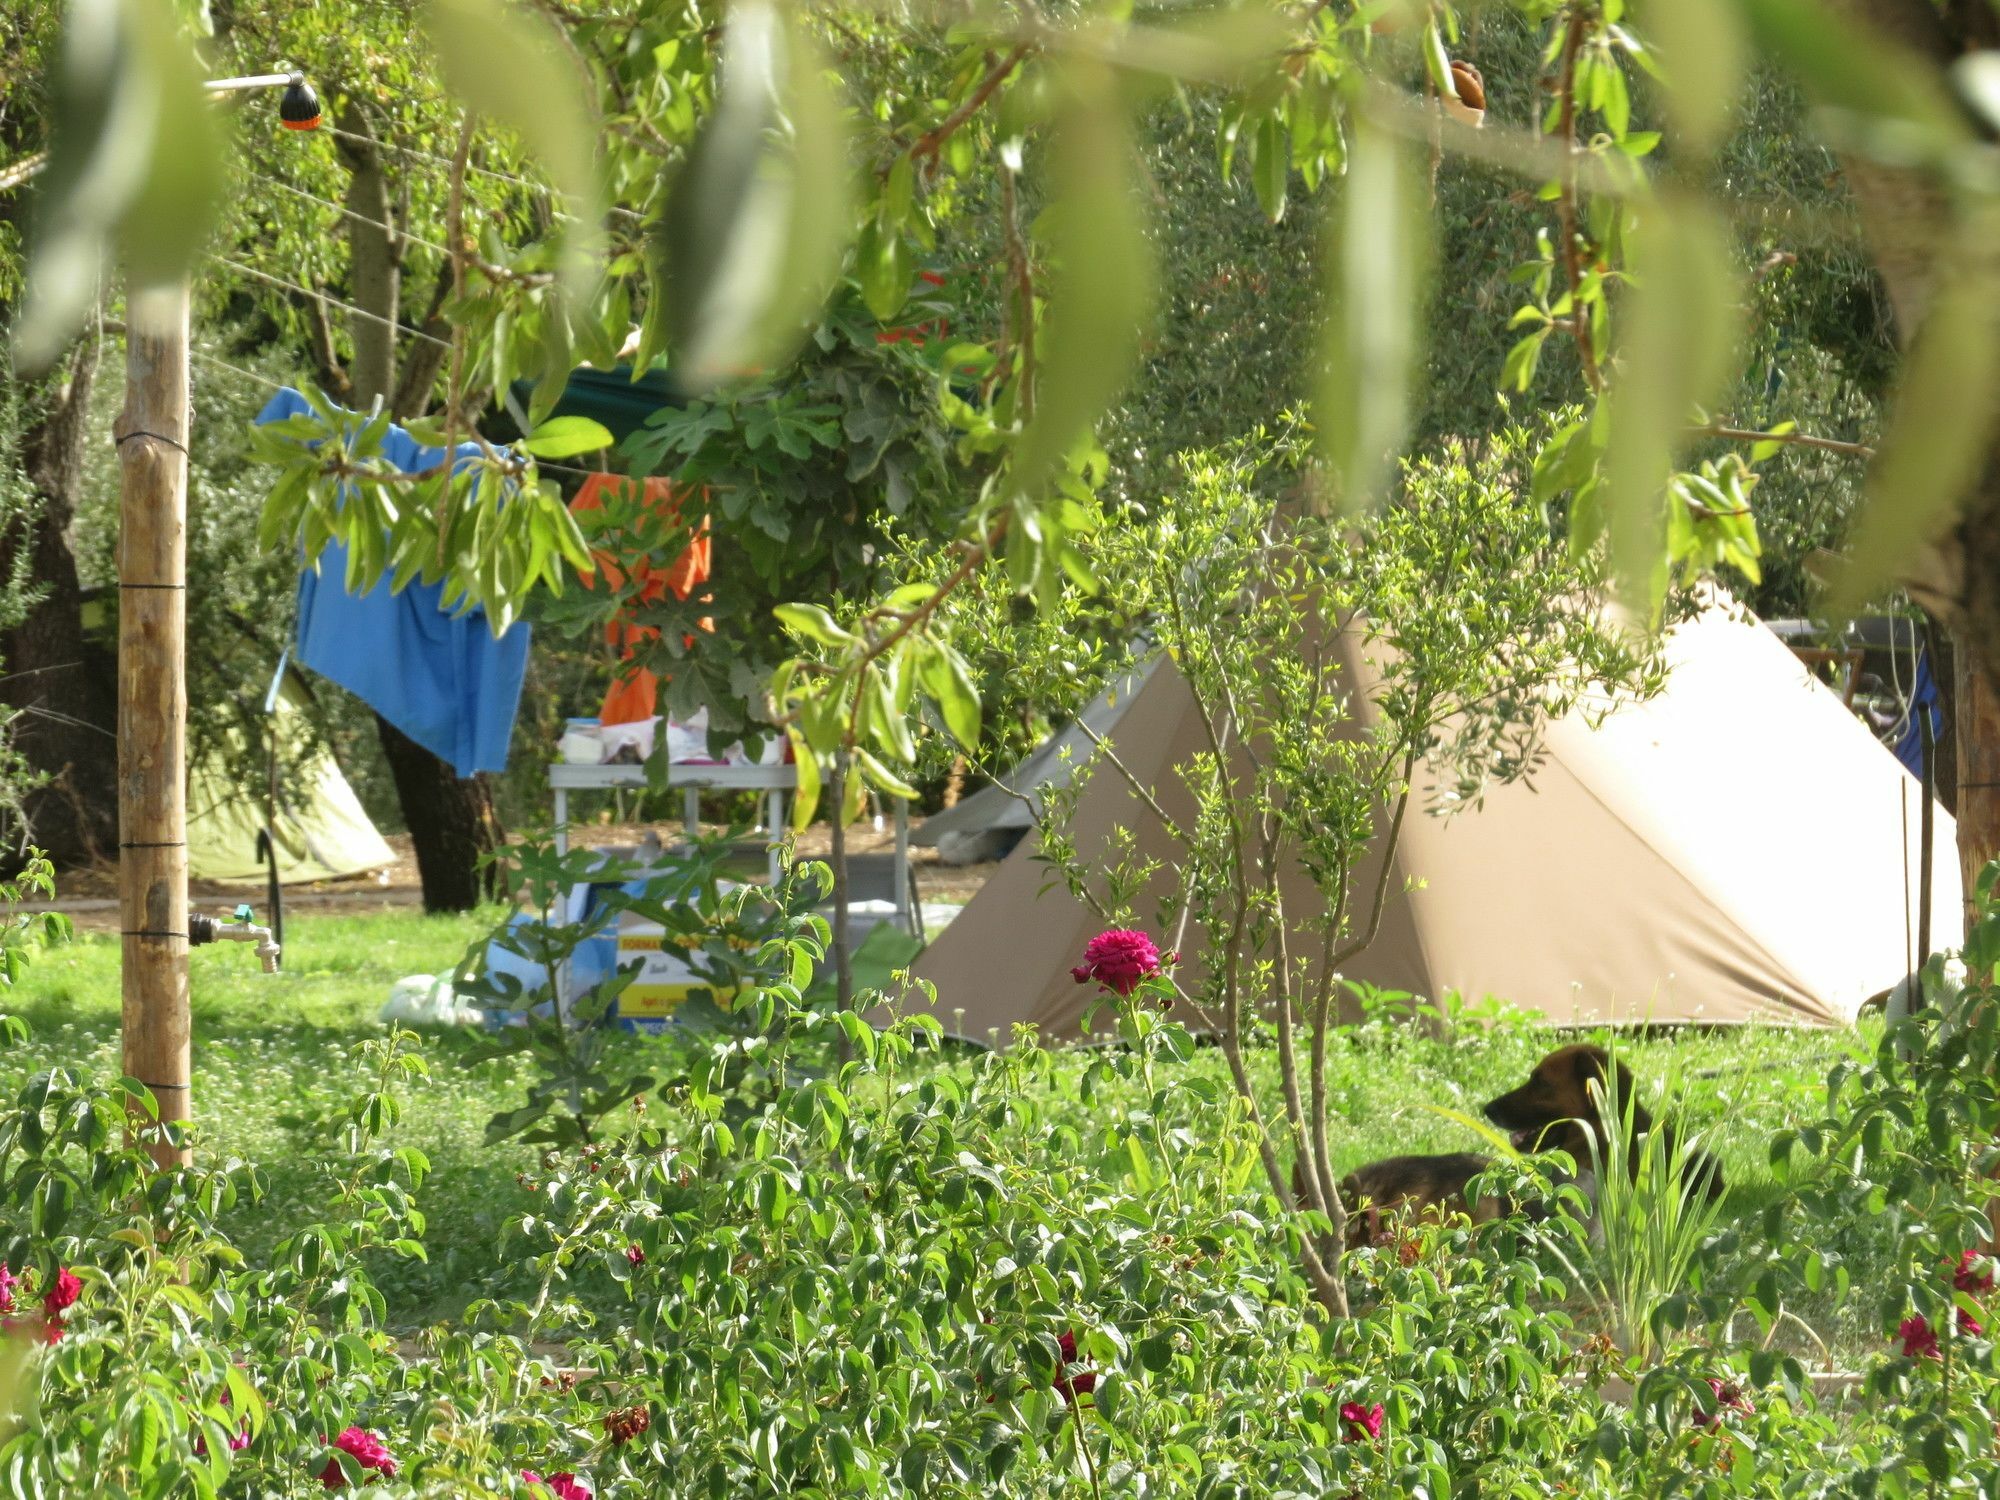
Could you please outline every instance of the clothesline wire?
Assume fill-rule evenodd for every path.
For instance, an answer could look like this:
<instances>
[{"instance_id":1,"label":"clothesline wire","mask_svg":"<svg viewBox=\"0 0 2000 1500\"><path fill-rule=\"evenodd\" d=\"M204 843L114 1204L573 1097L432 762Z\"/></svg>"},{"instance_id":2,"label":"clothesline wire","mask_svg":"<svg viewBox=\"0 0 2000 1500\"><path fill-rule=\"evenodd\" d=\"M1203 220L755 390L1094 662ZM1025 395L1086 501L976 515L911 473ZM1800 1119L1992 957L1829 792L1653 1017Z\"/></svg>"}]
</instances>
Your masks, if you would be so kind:
<instances>
[{"instance_id":1,"label":"clothesline wire","mask_svg":"<svg viewBox=\"0 0 2000 1500\"><path fill-rule=\"evenodd\" d=\"M248 175L308 201L334 210L354 222L381 230L393 236L399 236L449 258L450 252L445 246L416 234L405 227L400 227L371 218L335 201L325 198L265 173L253 169L246 169Z\"/></svg>"},{"instance_id":2,"label":"clothesline wire","mask_svg":"<svg viewBox=\"0 0 2000 1500\"><path fill-rule=\"evenodd\" d=\"M329 135L367 147L391 151L412 159L426 161L447 169L455 169L456 163L450 158L400 143L357 134L329 125L321 125L321 129ZM552 200L559 195L551 186L518 176L466 162L466 171L513 185ZM644 224L645 215L618 205L609 205L610 213ZM555 216L575 222L577 217L561 209L552 207L551 211Z\"/></svg>"},{"instance_id":3,"label":"clothesline wire","mask_svg":"<svg viewBox=\"0 0 2000 1500\"><path fill-rule=\"evenodd\" d=\"M241 367L197 347L190 346L190 354L194 358L274 391L286 389L285 383L275 378Z\"/></svg>"},{"instance_id":4,"label":"clothesline wire","mask_svg":"<svg viewBox=\"0 0 2000 1500\"><path fill-rule=\"evenodd\" d=\"M281 391L294 388L281 380L243 368L197 347L190 346L190 354L197 359L274 391ZM558 472L586 479L609 471L587 469L536 458L535 463L536 470Z\"/></svg>"},{"instance_id":5,"label":"clothesline wire","mask_svg":"<svg viewBox=\"0 0 2000 1500\"><path fill-rule=\"evenodd\" d=\"M395 319L387 317L325 293L256 269L214 252L207 252L209 259L240 273L313 299L328 307L339 308L353 315L389 328L395 331L448 350L452 347L450 342L416 329L407 328Z\"/></svg>"}]
</instances>

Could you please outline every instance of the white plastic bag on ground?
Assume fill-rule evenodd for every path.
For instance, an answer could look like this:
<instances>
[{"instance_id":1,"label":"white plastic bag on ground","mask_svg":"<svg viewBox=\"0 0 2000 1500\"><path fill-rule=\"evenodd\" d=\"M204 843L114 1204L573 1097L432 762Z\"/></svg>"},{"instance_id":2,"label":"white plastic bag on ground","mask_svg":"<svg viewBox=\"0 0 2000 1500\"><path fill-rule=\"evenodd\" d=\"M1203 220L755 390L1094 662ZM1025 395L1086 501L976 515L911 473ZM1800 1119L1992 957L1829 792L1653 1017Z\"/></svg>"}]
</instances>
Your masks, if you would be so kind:
<instances>
[{"instance_id":1,"label":"white plastic bag on ground","mask_svg":"<svg viewBox=\"0 0 2000 1500\"><path fill-rule=\"evenodd\" d=\"M484 1016L477 1008L458 1005L452 985L444 979L430 975L412 975L399 980L394 984L378 1018L381 1022L417 1027L440 1028L479 1024Z\"/></svg>"}]
</instances>

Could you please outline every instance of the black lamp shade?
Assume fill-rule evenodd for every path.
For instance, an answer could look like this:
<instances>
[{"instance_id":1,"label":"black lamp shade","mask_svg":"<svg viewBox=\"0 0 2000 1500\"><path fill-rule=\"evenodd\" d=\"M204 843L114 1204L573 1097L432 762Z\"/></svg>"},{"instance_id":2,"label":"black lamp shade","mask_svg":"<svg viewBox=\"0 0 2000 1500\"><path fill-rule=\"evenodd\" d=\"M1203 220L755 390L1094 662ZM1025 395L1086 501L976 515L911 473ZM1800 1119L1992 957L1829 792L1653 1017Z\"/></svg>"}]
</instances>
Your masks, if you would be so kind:
<instances>
[{"instance_id":1,"label":"black lamp shade","mask_svg":"<svg viewBox=\"0 0 2000 1500\"><path fill-rule=\"evenodd\" d=\"M295 80L288 85L281 99L279 111L282 124L287 129L303 131L316 129L320 123L321 115L320 105L314 90L303 78Z\"/></svg>"}]
</instances>

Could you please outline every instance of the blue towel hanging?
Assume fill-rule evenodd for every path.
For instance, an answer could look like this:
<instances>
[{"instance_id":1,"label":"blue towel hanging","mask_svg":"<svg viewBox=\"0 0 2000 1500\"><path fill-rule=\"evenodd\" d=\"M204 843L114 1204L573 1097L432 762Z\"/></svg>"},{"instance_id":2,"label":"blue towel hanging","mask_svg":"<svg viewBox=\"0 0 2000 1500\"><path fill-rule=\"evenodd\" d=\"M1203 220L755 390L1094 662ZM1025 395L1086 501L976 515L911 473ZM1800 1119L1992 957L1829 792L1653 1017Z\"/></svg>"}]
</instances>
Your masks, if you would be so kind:
<instances>
[{"instance_id":1,"label":"blue towel hanging","mask_svg":"<svg viewBox=\"0 0 2000 1500\"><path fill-rule=\"evenodd\" d=\"M1921 780L1924 772L1921 715L1927 713L1931 716L1933 741L1942 734L1942 718L1937 687L1932 674L1927 651L1919 654L1911 697L1909 719L1894 748L1894 753L1910 772Z\"/></svg>"},{"instance_id":2,"label":"blue towel hanging","mask_svg":"<svg viewBox=\"0 0 2000 1500\"><path fill-rule=\"evenodd\" d=\"M296 650L298 662L352 692L405 735L451 765L460 777L505 769L530 646L530 627L518 622L494 638L483 609L455 616L443 607L443 584L416 581L394 594L387 576L362 595L348 594L344 582L348 549L337 541L324 548L317 570L306 569L299 580ZM390 426L382 441L383 457L407 473L431 469L443 460L443 450L420 444L401 426ZM303 396L289 388L276 394L257 417L261 425L312 410ZM478 445L467 443L456 449L459 458L479 455Z\"/></svg>"}]
</instances>

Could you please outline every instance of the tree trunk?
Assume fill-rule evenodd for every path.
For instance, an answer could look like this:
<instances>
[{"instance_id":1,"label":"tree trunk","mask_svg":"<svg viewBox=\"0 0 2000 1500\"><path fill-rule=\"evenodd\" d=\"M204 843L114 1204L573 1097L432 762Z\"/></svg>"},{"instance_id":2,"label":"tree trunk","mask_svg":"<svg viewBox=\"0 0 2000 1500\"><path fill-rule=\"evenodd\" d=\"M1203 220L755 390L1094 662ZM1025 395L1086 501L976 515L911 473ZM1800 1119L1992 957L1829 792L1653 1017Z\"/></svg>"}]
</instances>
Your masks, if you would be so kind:
<instances>
[{"instance_id":1,"label":"tree trunk","mask_svg":"<svg viewBox=\"0 0 2000 1500\"><path fill-rule=\"evenodd\" d=\"M481 862L481 856L502 846L504 835L486 778L459 779L450 767L378 715L376 719L380 742L396 785L418 861L425 909L432 913L467 910L504 894L493 868Z\"/></svg>"},{"instance_id":2,"label":"tree trunk","mask_svg":"<svg viewBox=\"0 0 2000 1500\"><path fill-rule=\"evenodd\" d=\"M61 866L90 863L114 854L117 842L115 661L109 651L84 639L78 571L69 536L81 481L88 412L99 356L99 340L94 333L79 342L24 433L21 458L32 497L30 513L0 541L0 577L20 568L42 595L22 621L0 639L0 701L21 712L15 726L16 745L30 766L49 780L26 799L27 837Z\"/></svg>"},{"instance_id":3,"label":"tree trunk","mask_svg":"<svg viewBox=\"0 0 2000 1500\"><path fill-rule=\"evenodd\" d=\"M354 355L348 372L356 402L363 406L378 398L387 404L396 393L396 321L400 315L400 243L391 228L392 200L380 150L350 138L338 138L339 154L350 175L345 195L346 223L350 239L349 301L382 319L354 317L348 328ZM351 106L343 110L338 124L351 137L373 138L367 115Z\"/></svg>"},{"instance_id":4,"label":"tree trunk","mask_svg":"<svg viewBox=\"0 0 2000 1500\"><path fill-rule=\"evenodd\" d=\"M382 152L374 146L342 140L339 153L350 174L345 200L349 212L344 221L350 244L349 301L374 317L352 317L348 329L354 355L346 372L354 404L363 409L378 399L400 417L399 403L425 397L437 368L436 357L417 354L406 389L398 391L395 328L401 317L401 237L393 228L393 201ZM487 783L481 778L461 781L452 768L377 715L378 738L396 785L401 810L418 861L425 909L432 913L467 910L498 891L492 872L481 867L481 857L498 850L504 837ZM341 115L341 129L372 139L373 129L364 112L350 108Z\"/></svg>"},{"instance_id":5,"label":"tree trunk","mask_svg":"<svg viewBox=\"0 0 2000 1500\"><path fill-rule=\"evenodd\" d=\"M2000 643L2000 445L1995 446L1984 481L1963 503L1958 523L1928 549L1906 582L1910 595L1948 631L1953 659L1952 675L1938 682L1949 698L1956 763L1954 798L1959 858L1968 900L1976 873L2000 854ZM1899 339L1906 345L1928 314L1938 277L1937 247L1949 242L1950 208L1940 185L1922 170L1906 170L1849 158L1843 163L1870 250L1894 306ZM1991 44L1993 17L1954 0L1943 17L1925 0L1835 0L1836 6L1942 68L1968 48Z\"/></svg>"}]
</instances>

